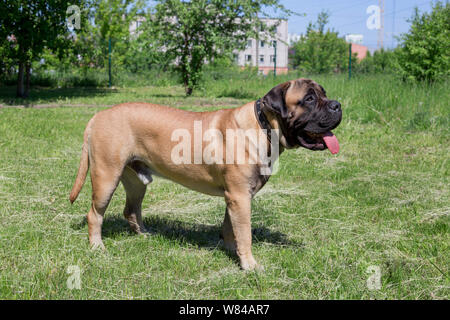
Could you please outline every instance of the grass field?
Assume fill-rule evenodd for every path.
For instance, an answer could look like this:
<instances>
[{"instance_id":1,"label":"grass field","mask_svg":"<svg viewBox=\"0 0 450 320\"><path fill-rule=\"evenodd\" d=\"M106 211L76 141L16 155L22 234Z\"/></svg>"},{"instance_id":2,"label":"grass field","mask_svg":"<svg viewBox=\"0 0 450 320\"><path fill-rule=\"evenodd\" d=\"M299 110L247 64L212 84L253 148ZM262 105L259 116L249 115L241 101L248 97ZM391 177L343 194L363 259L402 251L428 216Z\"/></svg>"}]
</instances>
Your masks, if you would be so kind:
<instances>
[{"instance_id":1,"label":"grass field","mask_svg":"<svg viewBox=\"0 0 450 320\"><path fill-rule=\"evenodd\" d=\"M85 216L90 205L90 183L86 184L74 205L70 205L68 198L78 166L84 127L93 114L107 106L126 101L154 102L197 111L234 107L259 97L291 76L276 79L226 79L213 82L189 98L184 97L182 86L103 89L36 89L28 102L14 99L14 88L0 88L0 165L0 299L349 299L450 299L449 263L450 259L449 214L450 210L449 183L450 90L447 82L431 86L406 84L386 76L356 78L349 81L339 76L319 76L313 78L325 87L329 97L341 101L344 114L342 124L334 131L341 143L341 152L337 155L300 149L284 152L280 160L280 170L258 194L252 204L253 254L265 268L265 272L242 272L235 258L221 248L219 232L225 209L224 199L202 195L165 180L156 179L150 186L143 205L144 224L152 231L148 238L131 234L122 214L125 194L122 187L118 188L107 211L103 229L106 252L90 251ZM79 266L81 273L81 289L70 290L67 285L69 266ZM381 289L371 291L366 284L373 267L381 270ZM17 104L35 108L16 108Z\"/></svg>"}]
</instances>

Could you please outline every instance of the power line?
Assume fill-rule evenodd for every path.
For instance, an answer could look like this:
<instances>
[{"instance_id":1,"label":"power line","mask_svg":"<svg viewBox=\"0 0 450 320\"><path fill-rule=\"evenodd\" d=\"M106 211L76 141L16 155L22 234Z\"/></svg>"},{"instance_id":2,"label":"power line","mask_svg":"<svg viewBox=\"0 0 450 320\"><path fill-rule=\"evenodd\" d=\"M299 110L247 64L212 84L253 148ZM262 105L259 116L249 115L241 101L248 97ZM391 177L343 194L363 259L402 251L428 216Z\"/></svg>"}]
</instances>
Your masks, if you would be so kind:
<instances>
[{"instance_id":1,"label":"power line","mask_svg":"<svg viewBox=\"0 0 450 320\"><path fill-rule=\"evenodd\" d=\"M394 37L395 33L395 15L396 9L395 11L396 4L396 0L393 0L393 12L392 29L392 40L391 47L394 47L395 35Z\"/></svg>"},{"instance_id":2,"label":"power line","mask_svg":"<svg viewBox=\"0 0 450 320\"><path fill-rule=\"evenodd\" d=\"M390 16L388 15L394 14L408 10L412 8L418 7L422 5L427 4L430 2L428 1L426 2L420 3L416 5L410 7L404 8L400 10L393 12L391 12L384 15L386 16ZM346 26L357 24L363 22L364 22L368 19L366 18L350 23L338 26L339 27L335 27L336 29L339 28Z\"/></svg>"},{"instance_id":3,"label":"power line","mask_svg":"<svg viewBox=\"0 0 450 320\"><path fill-rule=\"evenodd\" d=\"M377 47L379 50L383 48L384 44L383 45L384 41L384 0L379 0L380 16L380 25L378 31L378 40Z\"/></svg>"},{"instance_id":4,"label":"power line","mask_svg":"<svg viewBox=\"0 0 450 320\"><path fill-rule=\"evenodd\" d=\"M322 2L310 5L308 5L308 8L316 8L333 7L334 5L338 5L338 7L343 4L346 5L348 5L348 3L337 2L336 0L332 0L332 3L330 4L325 4ZM366 0L360 1L362 0L358 0L351 3L353 4L352 7L357 4L366 2L370 1L374 1L372 0ZM337 8L338 10L342 10L344 8ZM347 6L346 8L348 8Z\"/></svg>"},{"instance_id":5,"label":"power line","mask_svg":"<svg viewBox=\"0 0 450 320\"><path fill-rule=\"evenodd\" d=\"M324 4L316 5L317 6L319 10L324 11L322 10L330 11L330 15L332 16L335 14L334 13L349 9L359 5L361 5L374 0L362 0L364 1L359 0L358 1L351 3L351 5L334 9L329 7L328 5L322 5ZM314 10L314 13L310 13L311 16L317 12L318 11ZM339 3L340 6L343 3ZM345 3L343 4L347 4L349 3Z\"/></svg>"},{"instance_id":6,"label":"power line","mask_svg":"<svg viewBox=\"0 0 450 320\"><path fill-rule=\"evenodd\" d=\"M368 2L375 1L373 0L362 0L364 1L359 0L359 1L352 3L351 5L335 9L327 7L322 5L320 8L320 11L327 10L325 11L329 12L331 17L335 17L336 16L335 13L350 9L350 8L354 8L356 6L362 5ZM314 11L314 13L311 13L308 15L312 16L318 13L318 11ZM353 18L356 16L346 16L349 18ZM345 17L341 15L339 15L337 16L343 17Z\"/></svg>"},{"instance_id":7,"label":"power line","mask_svg":"<svg viewBox=\"0 0 450 320\"><path fill-rule=\"evenodd\" d=\"M352 8L356 6L357 5L361 5L370 1L374 1L372 0L365 0L361 2L360 1L356 2L349 6L342 8L339 9L332 12L332 14L340 11Z\"/></svg>"},{"instance_id":8,"label":"power line","mask_svg":"<svg viewBox=\"0 0 450 320\"><path fill-rule=\"evenodd\" d=\"M413 6L399 10L394 12L389 12L391 13L386 14L386 16L393 14L395 15L397 13L402 12L408 10L412 8L418 7L425 4L429 4L430 2L428 1L426 2L420 3L414 6Z\"/></svg>"}]
</instances>

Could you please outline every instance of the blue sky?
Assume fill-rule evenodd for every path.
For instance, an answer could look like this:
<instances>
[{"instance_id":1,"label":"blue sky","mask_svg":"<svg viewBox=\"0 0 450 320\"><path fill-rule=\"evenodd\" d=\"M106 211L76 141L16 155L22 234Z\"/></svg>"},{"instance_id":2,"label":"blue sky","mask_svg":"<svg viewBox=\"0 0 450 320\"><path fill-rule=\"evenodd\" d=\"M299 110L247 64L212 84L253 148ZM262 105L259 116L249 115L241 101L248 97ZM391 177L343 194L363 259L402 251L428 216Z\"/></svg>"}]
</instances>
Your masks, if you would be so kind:
<instances>
[{"instance_id":1,"label":"blue sky","mask_svg":"<svg viewBox=\"0 0 450 320\"><path fill-rule=\"evenodd\" d=\"M310 21L316 21L318 14L323 10L327 10L330 15L330 20L328 27L338 31L340 36L343 36L350 33L357 34L363 34L364 38L363 43L371 49L377 49L378 30L369 30L365 24L370 15L365 12L370 5L379 5L379 0L280 0L280 3L292 11L306 14L306 16L292 16L288 18L288 23L289 33L294 33L301 34L305 32L307 26ZM398 43L393 36L397 36L408 31L410 24L406 21L413 16L415 6L418 7L420 12L427 12L431 11L431 4L436 2L436 0L384 0L385 4L384 21L384 48L390 48L395 47ZM153 0L147 0L150 5L154 4ZM279 16L276 12L272 16Z\"/></svg>"},{"instance_id":2,"label":"blue sky","mask_svg":"<svg viewBox=\"0 0 450 320\"><path fill-rule=\"evenodd\" d=\"M292 16L288 18L288 23L289 33L295 33L299 34L304 33L309 22L316 20L318 13L322 10L327 10L330 14L330 21L328 27L333 28L342 36L349 33L363 34L364 37L363 44L374 50L377 46L378 30L369 30L366 25L366 21L369 17L365 10L371 5L379 5L379 0L318 0L314 1L296 0L281 0L280 3L291 10L300 13L305 13L307 16ZM410 24L406 21L414 14L414 7L418 7L421 12L427 11L431 11L431 0L385 0L384 31L384 48L390 48L397 45L397 41L393 40L392 34L397 35L408 31Z\"/></svg>"}]
</instances>

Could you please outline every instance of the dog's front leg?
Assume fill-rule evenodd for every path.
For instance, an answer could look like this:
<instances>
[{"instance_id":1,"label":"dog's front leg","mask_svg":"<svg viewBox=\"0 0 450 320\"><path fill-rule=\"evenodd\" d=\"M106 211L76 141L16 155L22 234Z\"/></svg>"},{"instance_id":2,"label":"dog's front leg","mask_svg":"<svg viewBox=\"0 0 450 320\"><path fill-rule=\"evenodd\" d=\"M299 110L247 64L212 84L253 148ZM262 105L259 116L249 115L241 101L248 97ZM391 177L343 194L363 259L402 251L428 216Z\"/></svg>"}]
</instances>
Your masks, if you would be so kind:
<instances>
[{"instance_id":1,"label":"dog's front leg","mask_svg":"<svg viewBox=\"0 0 450 320\"><path fill-rule=\"evenodd\" d=\"M247 270L252 270L259 267L252 254L251 247L252 240L251 229L251 197L249 193L225 192L225 199L227 207L222 231L225 247L230 250L235 250L239 258L242 269Z\"/></svg>"}]
</instances>

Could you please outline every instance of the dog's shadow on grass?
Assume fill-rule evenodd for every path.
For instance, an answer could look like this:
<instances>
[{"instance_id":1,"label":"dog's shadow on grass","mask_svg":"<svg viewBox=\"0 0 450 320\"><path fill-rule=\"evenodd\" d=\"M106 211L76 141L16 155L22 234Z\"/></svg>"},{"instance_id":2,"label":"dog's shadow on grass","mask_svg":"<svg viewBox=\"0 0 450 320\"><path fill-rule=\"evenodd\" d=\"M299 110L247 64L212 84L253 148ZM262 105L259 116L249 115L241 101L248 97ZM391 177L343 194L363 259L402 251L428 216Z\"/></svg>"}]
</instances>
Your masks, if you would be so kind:
<instances>
[{"instance_id":1,"label":"dog's shadow on grass","mask_svg":"<svg viewBox=\"0 0 450 320\"><path fill-rule=\"evenodd\" d=\"M152 216L146 216L143 220L150 237L154 235L159 235L171 241L186 242L200 247L213 249L217 248L221 241L220 235L221 229L221 225L211 225L170 219L170 217ZM264 243L281 246L294 247L303 247L303 244L289 239L287 235L278 231L271 230L264 226L258 226L252 229L252 240L254 244ZM123 217L116 216L105 217L102 228L102 234L103 238L112 238L128 232L131 236L135 234L130 230L128 223ZM73 229L82 229L87 223L85 217L83 220L73 225Z\"/></svg>"}]
</instances>

